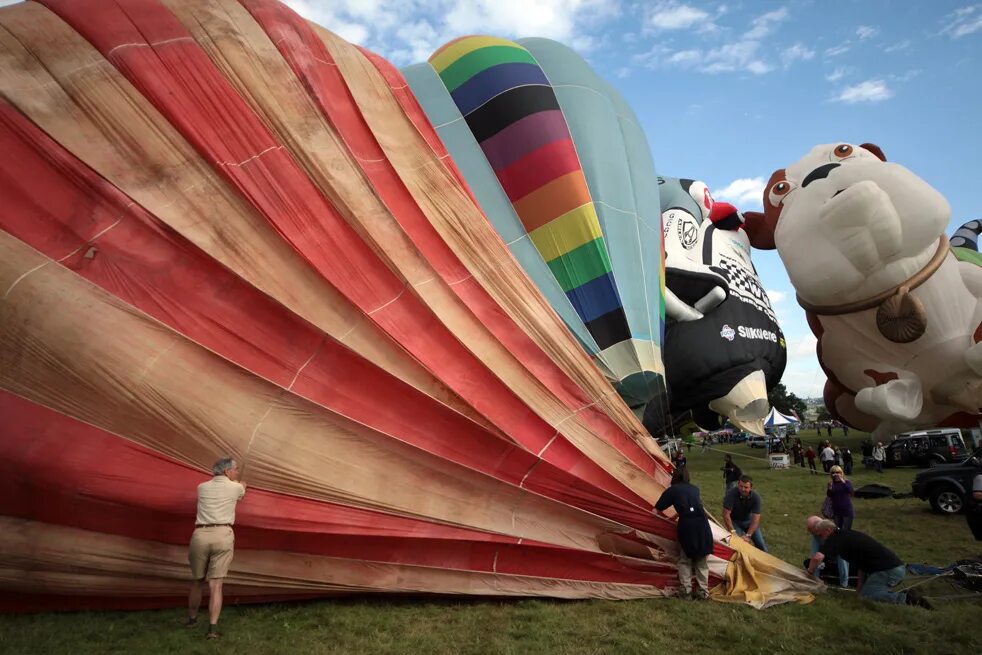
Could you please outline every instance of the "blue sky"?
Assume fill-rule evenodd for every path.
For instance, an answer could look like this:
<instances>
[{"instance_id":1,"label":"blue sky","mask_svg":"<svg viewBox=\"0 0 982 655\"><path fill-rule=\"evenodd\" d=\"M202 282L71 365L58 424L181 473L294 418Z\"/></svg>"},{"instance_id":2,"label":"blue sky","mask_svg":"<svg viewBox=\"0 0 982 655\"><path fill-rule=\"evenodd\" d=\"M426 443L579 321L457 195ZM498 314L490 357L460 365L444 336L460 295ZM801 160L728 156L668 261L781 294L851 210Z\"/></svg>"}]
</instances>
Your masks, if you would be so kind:
<instances>
[{"instance_id":1,"label":"blue sky","mask_svg":"<svg viewBox=\"0 0 982 655\"><path fill-rule=\"evenodd\" d=\"M798 159L816 144L840 141L879 143L889 159L904 164L940 190L953 206L951 229L982 214L982 3L945 0L793 0L786 2L730 2L590 0L286 0L301 15L385 56L398 66L423 61L439 46L457 36L479 33L513 38L540 36L556 39L576 49L627 98L645 129L659 173L704 180L717 198L729 200L742 209L760 209L761 189L772 171ZM755 252L754 260L774 305L789 343L789 365L783 381L793 392L806 397L820 396L824 378L817 364L812 337L777 253Z\"/></svg>"},{"instance_id":2,"label":"blue sky","mask_svg":"<svg viewBox=\"0 0 982 655\"><path fill-rule=\"evenodd\" d=\"M309 18L385 56L399 66L425 60L439 45L456 36L479 33L508 37L546 36L573 46L625 95L644 127L660 174L703 179L719 199L727 199L742 209L760 209L762 187L773 171L797 160L817 144L841 141L878 143L889 159L906 165L946 195L952 207L951 230L982 212L982 4L955 1L797 0L786 2L634 2L606 0L347 1L291 0L287 3ZM820 397L825 380L815 358L815 343L777 253L757 251L753 257L789 342L789 363L783 382L802 397Z\"/></svg>"}]
</instances>

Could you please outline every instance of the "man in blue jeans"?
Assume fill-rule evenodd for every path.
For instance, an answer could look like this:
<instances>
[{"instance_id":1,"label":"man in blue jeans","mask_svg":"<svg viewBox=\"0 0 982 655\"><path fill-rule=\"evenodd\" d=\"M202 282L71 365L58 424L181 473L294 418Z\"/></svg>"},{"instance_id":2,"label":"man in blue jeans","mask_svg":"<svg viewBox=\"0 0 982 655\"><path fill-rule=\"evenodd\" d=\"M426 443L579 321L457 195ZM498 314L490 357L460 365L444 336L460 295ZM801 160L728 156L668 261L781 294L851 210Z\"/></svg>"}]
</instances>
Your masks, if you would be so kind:
<instances>
[{"instance_id":1,"label":"man in blue jeans","mask_svg":"<svg viewBox=\"0 0 982 655\"><path fill-rule=\"evenodd\" d=\"M917 605L932 610L931 604L914 589L894 593L891 589L902 582L907 569L895 553L864 533L854 530L839 530L831 520L821 520L814 529L822 544L820 550L809 560L808 573L812 576L824 559L833 556L846 559L857 571L857 591L860 597L883 602L897 604Z\"/></svg>"},{"instance_id":2,"label":"man in blue jeans","mask_svg":"<svg viewBox=\"0 0 982 655\"><path fill-rule=\"evenodd\" d=\"M724 496L723 503L723 518L726 528L744 539L744 541L751 542L762 551L768 552L760 526L762 502L759 494L753 490L753 481L749 475L741 475L736 486L728 490Z\"/></svg>"},{"instance_id":3,"label":"man in blue jeans","mask_svg":"<svg viewBox=\"0 0 982 655\"><path fill-rule=\"evenodd\" d=\"M810 555L813 556L821 549L822 543L817 531L819 525L824 519L818 516L810 516L806 521L806 528L811 535L811 544ZM837 573L840 586L845 589L848 586L849 574L849 565L847 560L840 556L836 558L837 562ZM824 560L816 569L815 577L820 579L820 573L825 564Z\"/></svg>"}]
</instances>

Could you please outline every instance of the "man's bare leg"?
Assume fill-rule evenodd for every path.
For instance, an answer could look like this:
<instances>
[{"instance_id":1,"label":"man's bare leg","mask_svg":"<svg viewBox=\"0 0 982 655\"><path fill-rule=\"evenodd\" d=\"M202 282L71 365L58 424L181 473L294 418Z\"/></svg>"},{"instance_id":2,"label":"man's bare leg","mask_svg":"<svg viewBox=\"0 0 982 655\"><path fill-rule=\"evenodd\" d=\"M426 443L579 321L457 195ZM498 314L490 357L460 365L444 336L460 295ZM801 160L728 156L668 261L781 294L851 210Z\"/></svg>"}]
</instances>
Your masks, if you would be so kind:
<instances>
[{"instance_id":1,"label":"man's bare leg","mask_svg":"<svg viewBox=\"0 0 982 655\"><path fill-rule=\"evenodd\" d=\"M197 620L197 615L202 599L202 580L194 580L191 584L188 603L188 625Z\"/></svg>"},{"instance_id":2,"label":"man's bare leg","mask_svg":"<svg viewBox=\"0 0 982 655\"><path fill-rule=\"evenodd\" d=\"M223 593L222 589L223 583L223 578L213 578L208 580L210 593L209 602L209 634L216 633L217 623L221 612L223 601Z\"/></svg>"}]
</instances>

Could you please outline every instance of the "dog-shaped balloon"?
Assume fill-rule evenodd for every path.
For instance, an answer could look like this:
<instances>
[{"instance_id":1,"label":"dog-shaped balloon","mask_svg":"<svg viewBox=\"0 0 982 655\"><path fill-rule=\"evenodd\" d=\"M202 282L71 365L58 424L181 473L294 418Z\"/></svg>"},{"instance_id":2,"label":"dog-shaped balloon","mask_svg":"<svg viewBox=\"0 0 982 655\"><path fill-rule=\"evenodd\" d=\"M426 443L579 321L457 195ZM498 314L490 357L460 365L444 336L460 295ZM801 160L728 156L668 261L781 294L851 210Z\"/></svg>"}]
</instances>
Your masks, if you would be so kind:
<instances>
[{"instance_id":1,"label":"dog-shaped balloon","mask_svg":"<svg viewBox=\"0 0 982 655\"><path fill-rule=\"evenodd\" d=\"M825 405L844 422L880 437L907 429L945 425L978 425L982 404L982 267L970 261L959 261L944 234L951 211L945 197L908 169L887 160L878 146L842 143L817 146L798 162L773 174L763 194L764 213L745 212L746 230L755 248L777 249L818 342L818 358L828 378L825 390Z\"/></svg>"}]
</instances>

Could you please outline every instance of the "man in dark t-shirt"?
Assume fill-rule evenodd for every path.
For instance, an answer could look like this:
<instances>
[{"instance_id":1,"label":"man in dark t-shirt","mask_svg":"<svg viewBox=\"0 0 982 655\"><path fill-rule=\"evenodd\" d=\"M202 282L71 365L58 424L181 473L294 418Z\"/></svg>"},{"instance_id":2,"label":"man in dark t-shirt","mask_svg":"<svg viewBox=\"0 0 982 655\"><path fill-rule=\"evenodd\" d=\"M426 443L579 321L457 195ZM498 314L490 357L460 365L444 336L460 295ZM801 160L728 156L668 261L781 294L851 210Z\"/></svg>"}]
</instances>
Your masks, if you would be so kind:
<instances>
[{"instance_id":1,"label":"man in dark t-shirt","mask_svg":"<svg viewBox=\"0 0 982 655\"><path fill-rule=\"evenodd\" d=\"M851 567L858 570L857 592L862 597L889 603L919 605L930 609L930 604L915 589L904 592L894 592L890 589L902 582L905 576L906 567L896 554L865 533L854 530L838 530L832 520L823 520L816 526L814 534L818 536L822 543L821 547L810 560L808 567L809 575L813 573L826 557L836 556L849 562Z\"/></svg>"},{"instance_id":2,"label":"man in dark t-shirt","mask_svg":"<svg viewBox=\"0 0 982 655\"><path fill-rule=\"evenodd\" d=\"M747 542L751 542L762 551L767 552L767 548L760 527L762 500L759 494L753 490L753 481L750 475L742 475L735 487L729 489L724 496L723 503L723 518L726 528L741 537Z\"/></svg>"}]
</instances>

